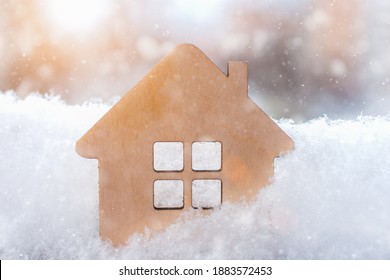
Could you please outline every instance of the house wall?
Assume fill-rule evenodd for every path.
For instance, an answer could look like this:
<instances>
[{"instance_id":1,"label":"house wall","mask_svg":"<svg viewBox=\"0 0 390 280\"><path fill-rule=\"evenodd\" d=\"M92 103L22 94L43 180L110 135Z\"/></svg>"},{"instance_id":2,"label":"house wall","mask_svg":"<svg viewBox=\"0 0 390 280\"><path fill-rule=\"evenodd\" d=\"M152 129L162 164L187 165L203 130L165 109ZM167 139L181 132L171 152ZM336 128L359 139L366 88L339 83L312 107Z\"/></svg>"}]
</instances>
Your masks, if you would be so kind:
<instances>
[{"instance_id":1,"label":"house wall","mask_svg":"<svg viewBox=\"0 0 390 280\"><path fill-rule=\"evenodd\" d=\"M156 230L162 229L174 221L182 211L191 209L191 184L193 179L220 179L222 183L222 201L237 201L243 197L251 198L256 194L259 188L266 185L273 172L273 160L280 152L290 150L293 142L247 97L247 87L236 81L246 80L246 72L237 80L239 72L232 73L228 77L217 68L200 51L189 46L183 46L162 61L92 129L93 141L100 141L94 150L98 151L100 187L100 229L102 237L109 239L116 245L125 242L130 234L136 232L143 232L146 227ZM184 210L156 210L153 205L153 181L159 179L179 179L184 181ZM194 141L218 141L222 143L222 170L218 172L194 172L191 167L191 146ZM153 168L153 143L158 142L169 142L171 141L184 143L184 170L180 172L155 172Z\"/></svg>"}]
</instances>

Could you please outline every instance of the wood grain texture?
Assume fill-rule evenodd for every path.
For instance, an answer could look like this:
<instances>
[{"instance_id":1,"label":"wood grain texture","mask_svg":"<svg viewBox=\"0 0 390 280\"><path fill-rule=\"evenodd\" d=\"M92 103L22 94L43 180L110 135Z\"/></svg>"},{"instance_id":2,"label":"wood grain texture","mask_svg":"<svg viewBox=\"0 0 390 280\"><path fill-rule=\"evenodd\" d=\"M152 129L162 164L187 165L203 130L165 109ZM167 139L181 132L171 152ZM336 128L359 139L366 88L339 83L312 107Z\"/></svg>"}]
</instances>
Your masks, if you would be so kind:
<instances>
[{"instance_id":1,"label":"wood grain texture","mask_svg":"<svg viewBox=\"0 0 390 280\"><path fill-rule=\"evenodd\" d=\"M273 161L276 156L293 149L293 142L248 96L248 75L246 62L229 62L227 76L197 48L192 45L184 44L177 47L160 62L77 142L76 149L82 157L99 159L100 234L102 238L111 240L114 245L123 244L133 232L143 232L146 227L155 230L164 229L176 219L181 212L191 208L191 184L194 179L220 179L222 183L222 203L228 201L237 201L244 197L251 198L258 192L259 188L267 185L273 174ZM193 171L191 167L191 144L196 141L217 141L222 143L222 171L204 172ZM162 179L179 179L184 181L184 209L157 210L153 206L153 181ZM169 141L184 143L184 169L180 172L156 172L153 167L153 143Z\"/></svg>"}]
</instances>

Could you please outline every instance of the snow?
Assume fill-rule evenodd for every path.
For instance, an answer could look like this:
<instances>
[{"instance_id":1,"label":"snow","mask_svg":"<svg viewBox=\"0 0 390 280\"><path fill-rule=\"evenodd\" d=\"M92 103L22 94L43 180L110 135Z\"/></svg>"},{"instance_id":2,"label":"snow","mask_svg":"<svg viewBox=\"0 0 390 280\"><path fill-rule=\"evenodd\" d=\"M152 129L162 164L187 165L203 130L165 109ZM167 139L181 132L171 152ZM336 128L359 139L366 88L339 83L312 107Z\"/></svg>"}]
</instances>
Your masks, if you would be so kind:
<instances>
[{"instance_id":1,"label":"snow","mask_svg":"<svg viewBox=\"0 0 390 280\"><path fill-rule=\"evenodd\" d=\"M195 208L211 208L220 206L222 197L221 180L215 180L211 179L201 180L200 179L192 181L192 206Z\"/></svg>"},{"instance_id":2,"label":"snow","mask_svg":"<svg viewBox=\"0 0 390 280\"><path fill-rule=\"evenodd\" d=\"M340 78L346 75L347 73L347 68L346 63L339 59L333 59L330 63L330 72L335 76L339 78Z\"/></svg>"},{"instance_id":3,"label":"snow","mask_svg":"<svg viewBox=\"0 0 390 280\"><path fill-rule=\"evenodd\" d=\"M192 169L196 171L216 171L221 170L222 146L220 142L194 142L192 145Z\"/></svg>"},{"instance_id":4,"label":"snow","mask_svg":"<svg viewBox=\"0 0 390 280\"><path fill-rule=\"evenodd\" d=\"M180 208L184 206L184 186L182 180L156 180L154 183L154 206L157 208Z\"/></svg>"},{"instance_id":5,"label":"snow","mask_svg":"<svg viewBox=\"0 0 390 280\"><path fill-rule=\"evenodd\" d=\"M305 19L304 24L305 28L310 31L315 31L319 26L326 25L329 23L330 19L329 15L323 10L321 9L317 9L313 12Z\"/></svg>"},{"instance_id":6,"label":"snow","mask_svg":"<svg viewBox=\"0 0 390 280\"><path fill-rule=\"evenodd\" d=\"M179 171L183 170L184 165L183 152L183 142L156 142L153 149L154 153L153 155L154 159L154 169L157 171Z\"/></svg>"},{"instance_id":7,"label":"snow","mask_svg":"<svg viewBox=\"0 0 390 280\"><path fill-rule=\"evenodd\" d=\"M0 95L0 204L0 259L225 259L390 259L390 116L361 116L351 120L330 120L325 117L298 124L281 119L278 124L294 139L296 150L275 160L275 174L270 185L262 189L250 202L227 203L203 216L196 210L185 211L179 220L164 232L152 234L150 230L131 236L126 246L115 248L98 237L98 172L96 160L83 159L74 152L74 142L109 109L110 105L97 102L76 106L67 105L57 98L45 98L32 95L23 100L9 93Z\"/></svg>"}]
</instances>

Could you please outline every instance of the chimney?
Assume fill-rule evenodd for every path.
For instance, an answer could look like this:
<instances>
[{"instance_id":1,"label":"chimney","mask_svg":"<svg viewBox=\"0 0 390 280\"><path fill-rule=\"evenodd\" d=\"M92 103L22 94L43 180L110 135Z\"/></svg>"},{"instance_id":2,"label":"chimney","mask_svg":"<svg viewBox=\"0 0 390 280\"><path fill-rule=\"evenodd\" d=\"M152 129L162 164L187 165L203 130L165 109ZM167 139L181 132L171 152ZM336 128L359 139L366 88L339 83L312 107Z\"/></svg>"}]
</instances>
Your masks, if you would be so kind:
<instances>
[{"instance_id":1,"label":"chimney","mask_svg":"<svg viewBox=\"0 0 390 280\"><path fill-rule=\"evenodd\" d=\"M232 85L236 92L243 96L247 97L248 95L248 67L247 62L241 61L229 61L228 64L228 77L232 84Z\"/></svg>"}]
</instances>

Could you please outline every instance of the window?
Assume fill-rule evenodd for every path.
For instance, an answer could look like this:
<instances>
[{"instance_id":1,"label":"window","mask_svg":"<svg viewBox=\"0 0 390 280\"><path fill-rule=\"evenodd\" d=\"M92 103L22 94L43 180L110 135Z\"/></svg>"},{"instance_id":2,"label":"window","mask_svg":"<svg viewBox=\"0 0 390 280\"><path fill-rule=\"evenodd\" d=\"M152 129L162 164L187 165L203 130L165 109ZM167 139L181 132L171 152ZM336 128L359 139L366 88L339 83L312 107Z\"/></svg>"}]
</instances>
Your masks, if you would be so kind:
<instances>
[{"instance_id":1,"label":"window","mask_svg":"<svg viewBox=\"0 0 390 280\"><path fill-rule=\"evenodd\" d=\"M170 208L182 208L184 205L184 195L183 180L156 180L154 183L154 207L159 209Z\"/></svg>"},{"instance_id":2,"label":"window","mask_svg":"<svg viewBox=\"0 0 390 280\"><path fill-rule=\"evenodd\" d=\"M192 185L192 208L209 208L216 207L221 205L221 200L222 196L221 189L221 180L209 179L204 180L196 179L198 180L193 180Z\"/></svg>"},{"instance_id":3,"label":"window","mask_svg":"<svg viewBox=\"0 0 390 280\"><path fill-rule=\"evenodd\" d=\"M195 171L221 171L221 142L194 142L192 145L192 169Z\"/></svg>"},{"instance_id":4,"label":"window","mask_svg":"<svg viewBox=\"0 0 390 280\"><path fill-rule=\"evenodd\" d=\"M222 170L222 146L221 142L213 141L193 142L191 148L191 170L197 172L218 172ZM153 167L156 172L185 172L184 161L184 146L182 142L156 142L153 146ZM192 208L212 208L221 205L222 201L222 182L214 174L214 178L200 179L194 178L191 185L192 203ZM154 183L154 207L158 209L176 209L184 207L184 181L175 179L163 180L158 179ZM175 177L173 173L171 177Z\"/></svg>"},{"instance_id":5,"label":"window","mask_svg":"<svg viewBox=\"0 0 390 280\"><path fill-rule=\"evenodd\" d=\"M153 157L154 159L153 163L155 171L182 171L184 166L183 153L183 143L179 142L156 142L154 145Z\"/></svg>"}]
</instances>

